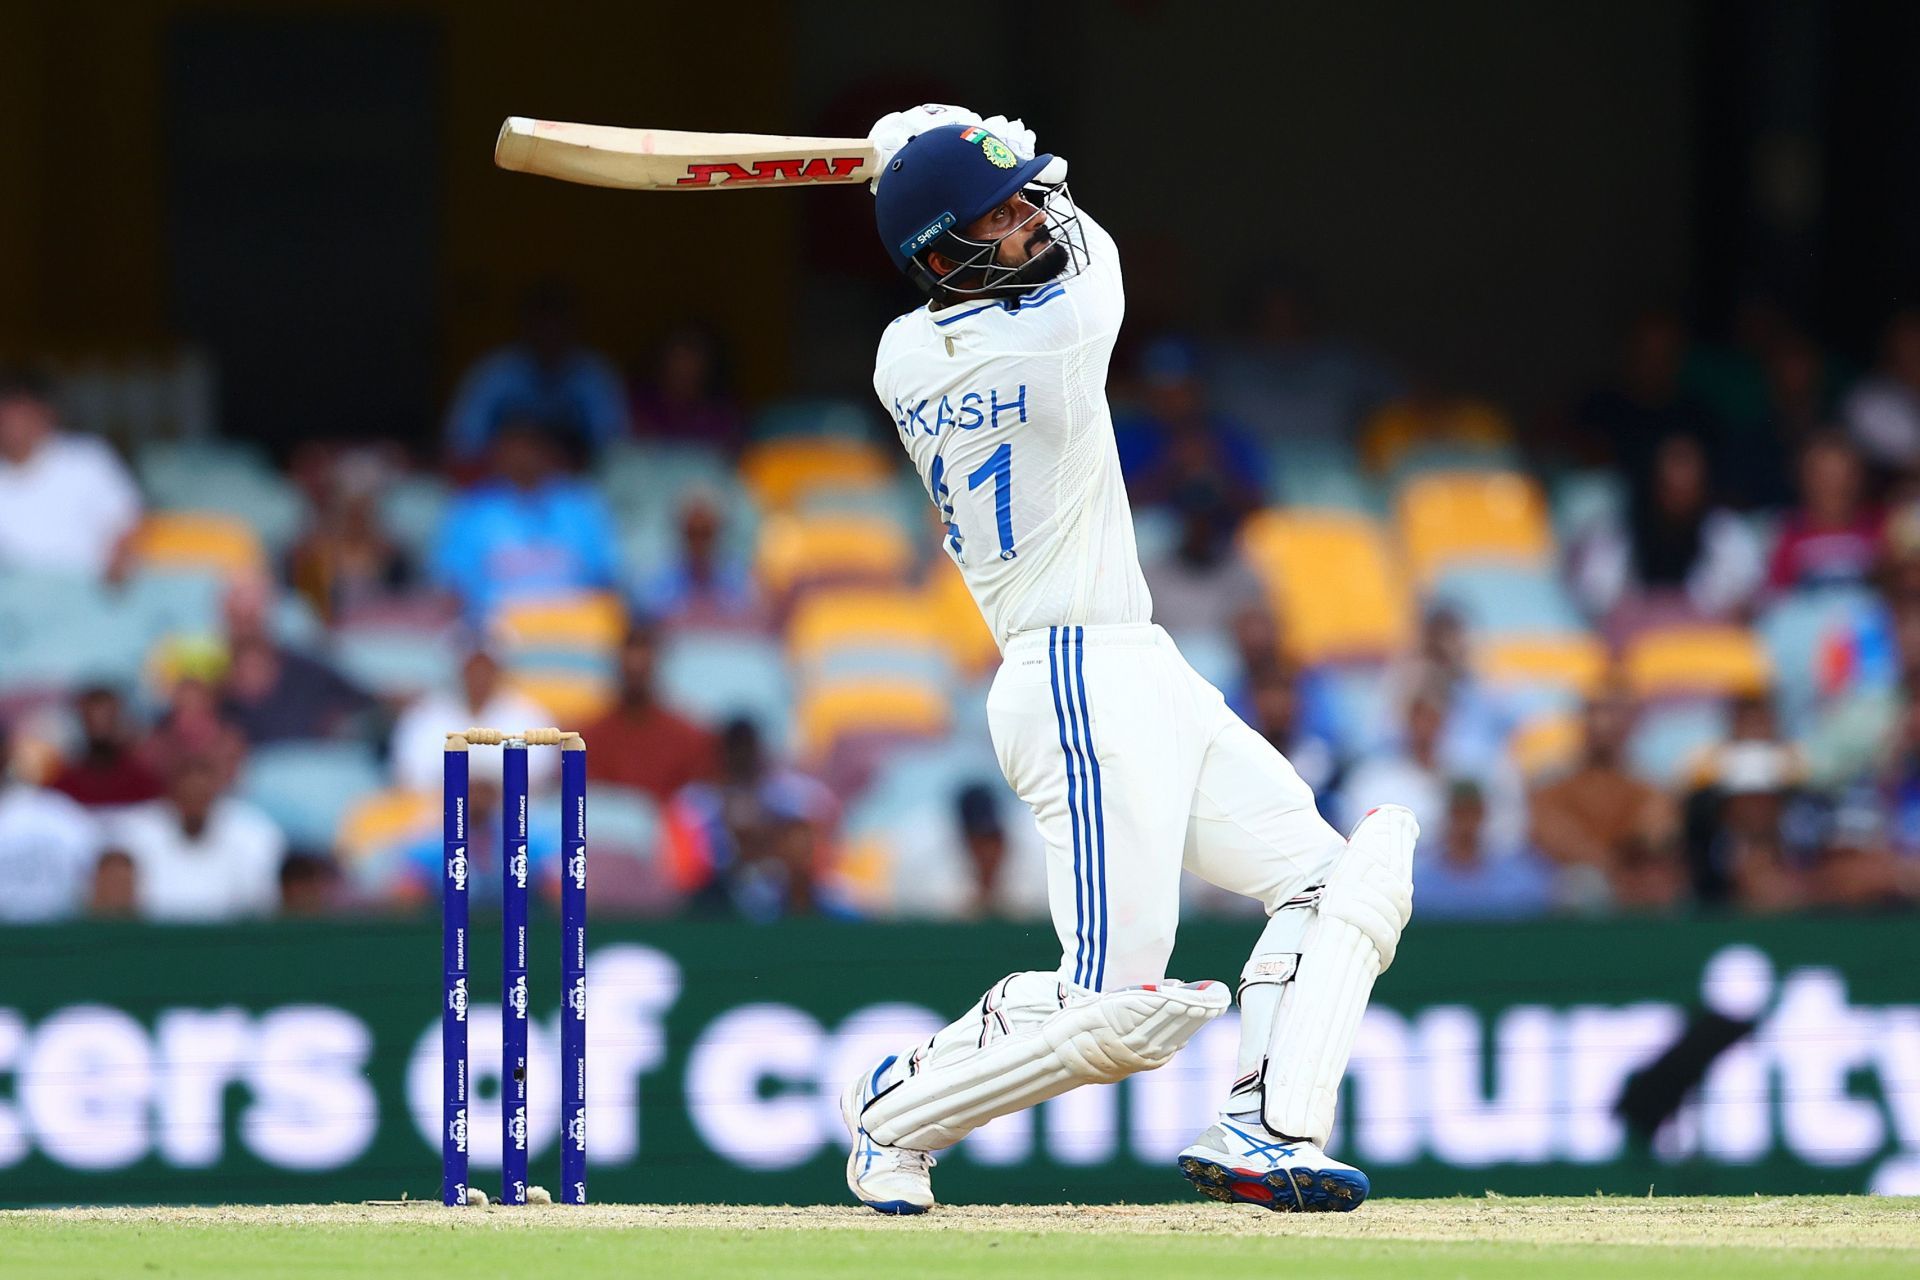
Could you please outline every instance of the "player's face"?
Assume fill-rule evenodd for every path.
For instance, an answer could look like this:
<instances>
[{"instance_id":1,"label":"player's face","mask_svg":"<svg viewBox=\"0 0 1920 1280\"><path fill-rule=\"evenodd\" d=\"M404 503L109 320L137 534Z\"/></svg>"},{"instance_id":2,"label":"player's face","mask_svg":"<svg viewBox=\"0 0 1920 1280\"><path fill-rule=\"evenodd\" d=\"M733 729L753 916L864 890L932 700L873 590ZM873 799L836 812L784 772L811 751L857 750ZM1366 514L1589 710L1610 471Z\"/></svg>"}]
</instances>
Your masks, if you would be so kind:
<instances>
[{"instance_id":1,"label":"player's face","mask_svg":"<svg viewBox=\"0 0 1920 1280\"><path fill-rule=\"evenodd\" d=\"M997 265L1012 268L1021 267L1042 253L1054 243L1041 210L1022 193L1016 193L967 228L963 234L970 240L996 242L995 260Z\"/></svg>"}]
</instances>

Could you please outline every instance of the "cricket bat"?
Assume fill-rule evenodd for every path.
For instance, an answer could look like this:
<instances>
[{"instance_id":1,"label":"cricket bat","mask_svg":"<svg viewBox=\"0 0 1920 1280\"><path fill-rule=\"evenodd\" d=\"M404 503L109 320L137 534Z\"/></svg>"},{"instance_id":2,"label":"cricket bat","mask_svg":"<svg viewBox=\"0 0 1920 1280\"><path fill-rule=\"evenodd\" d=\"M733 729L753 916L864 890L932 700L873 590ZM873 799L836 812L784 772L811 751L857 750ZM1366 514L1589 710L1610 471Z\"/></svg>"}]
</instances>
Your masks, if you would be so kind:
<instances>
[{"instance_id":1,"label":"cricket bat","mask_svg":"<svg viewBox=\"0 0 1920 1280\"><path fill-rule=\"evenodd\" d=\"M583 184L634 190L717 190L860 183L872 178L877 154L868 140L736 133L713 133L610 127L509 117L497 137L494 155L497 167Z\"/></svg>"}]
</instances>

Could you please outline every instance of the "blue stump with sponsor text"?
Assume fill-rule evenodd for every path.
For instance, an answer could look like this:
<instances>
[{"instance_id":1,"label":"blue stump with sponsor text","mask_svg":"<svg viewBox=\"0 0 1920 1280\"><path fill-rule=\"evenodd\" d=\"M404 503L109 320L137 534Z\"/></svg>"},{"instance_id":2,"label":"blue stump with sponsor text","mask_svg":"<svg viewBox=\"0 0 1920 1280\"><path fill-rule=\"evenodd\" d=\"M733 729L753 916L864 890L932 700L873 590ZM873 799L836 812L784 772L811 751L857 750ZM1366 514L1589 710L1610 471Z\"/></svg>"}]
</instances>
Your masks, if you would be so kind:
<instances>
[{"instance_id":1,"label":"blue stump with sponsor text","mask_svg":"<svg viewBox=\"0 0 1920 1280\"><path fill-rule=\"evenodd\" d=\"M503 747L501 835L502 917L501 1204L527 1203L529 1148L529 990L528 961L530 885L528 752L532 746L556 746L562 749L561 826L563 855L560 892L562 927L561 1101L562 1123L560 1202L586 1203L586 799L585 744L579 735L549 728L517 732L475 728L448 735L445 754L443 809L443 1204L466 1204L469 1191L468 1125L471 1097L468 1031L468 910L469 751L472 746L497 745Z\"/></svg>"}]
</instances>

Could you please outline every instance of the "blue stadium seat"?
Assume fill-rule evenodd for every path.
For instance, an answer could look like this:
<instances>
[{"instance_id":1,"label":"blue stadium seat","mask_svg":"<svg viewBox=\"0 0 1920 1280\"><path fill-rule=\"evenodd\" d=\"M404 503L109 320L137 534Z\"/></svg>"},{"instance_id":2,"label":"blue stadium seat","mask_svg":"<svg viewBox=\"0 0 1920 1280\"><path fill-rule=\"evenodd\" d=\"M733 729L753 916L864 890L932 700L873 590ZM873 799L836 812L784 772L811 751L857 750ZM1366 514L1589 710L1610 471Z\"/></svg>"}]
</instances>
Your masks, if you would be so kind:
<instances>
[{"instance_id":1,"label":"blue stadium seat","mask_svg":"<svg viewBox=\"0 0 1920 1280\"><path fill-rule=\"evenodd\" d=\"M1706 749L1725 739L1729 724L1728 709L1716 701L1689 701L1653 707L1642 715L1628 743L1628 758L1633 771L1649 782L1667 788L1684 781L1682 770Z\"/></svg>"},{"instance_id":2,"label":"blue stadium seat","mask_svg":"<svg viewBox=\"0 0 1920 1280\"><path fill-rule=\"evenodd\" d=\"M1431 602L1459 612L1470 631L1483 635L1556 634L1585 631L1586 625L1562 584L1549 570L1523 568L1510 564L1464 564L1445 570L1431 588Z\"/></svg>"},{"instance_id":3,"label":"blue stadium seat","mask_svg":"<svg viewBox=\"0 0 1920 1280\"><path fill-rule=\"evenodd\" d=\"M750 715L770 744L782 748L790 741L793 699L783 653L778 644L760 636L722 632L685 631L672 635L660 659L659 682L664 699L704 722L714 724L734 715Z\"/></svg>"},{"instance_id":4,"label":"blue stadium seat","mask_svg":"<svg viewBox=\"0 0 1920 1280\"><path fill-rule=\"evenodd\" d=\"M1628 499L1627 485L1623 476L1611 470L1585 470L1565 473L1553 481L1550 487L1550 500L1553 523L1558 540L1564 546L1599 522L1624 519Z\"/></svg>"},{"instance_id":5,"label":"blue stadium seat","mask_svg":"<svg viewBox=\"0 0 1920 1280\"><path fill-rule=\"evenodd\" d=\"M768 406L755 416L751 426L751 434L756 441L795 435L821 435L870 440L882 419L866 404L843 399L797 398L777 402Z\"/></svg>"},{"instance_id":6,"label":"blue stadium seat","mask_svg":"<svg viewBox=\"0 0 1920 1280\"><path fill-rule=\"evenodd\" d=\"M902 815L930 802L951 808L952 801L962 786L977 782L1004 788L1003 776L985 733L977 729L957 733L945 741L903 749L886 760L864 793L848 808L845 825L849 838L894 826Z\"/></svg>"},{"instance_id":7,"label":"blue stadium seat","mask_svg":"<svg viewBox=\"0 0 1920 1280\"><path fill-rule=\"evenodd\" d=\"M1271 453L1269 493L1275 504L1290 507L1354 510L1377 515L1385 509L1380 496L1365 477L1351 448L1327 442L1299 443L1291 442Z\"/></svg>"},{"instance_id":8,"label":"blue stadium seat","mask_svg":"<svg viewBox=\"0 0 1920 1280\"><path fill-rule=\"evenodd\" d=\"M282 828L294 848L331 850L336 830L354 803L384 788L387 780L371 749L357 742L308 741L279 743L258 747L251 755L237 787L239 794L259 807Z\"/></svg>"},{"instance_id":9,"label":"blue stadium seat","mask_svg":"<svg viewBox=\"0 0 1920 1280\"><path fill-rule=\"evenodd\" d=\"M137 612L126 607L123 595L110 595L86 575L9 571L0 575L0 691L65 688L95 681L122 685L138 679L152 633Z\"/></svg>"},{"instance_id":10,"label":"blue stadium seat","mask_svg":"<svg viewBox=\"0 0 1920 1280\"><path fill-rule=\"evenodd\" d=\"M156 442L140 449L135 465L144 491L158 509L207 511L234 517L251 526L272 553L284 552L302 532L307 520L307 503L297 489L268 463L257 448L228 442L207 441L199 442Z\"/></svg>"},{"instance_id":11,"label":"blue stadium seat","mask_svg":"<svg viewBox=\"0 0 1920 1280\"><path fill-rule=\"evenodd\" d=\"M400 698L449 687L456 681L461 654L451 636L444 632L416 629L367 626L342 628L333 636L332 657L340 671L359 686L381 697Z\"/></svg>"}]
</instances>

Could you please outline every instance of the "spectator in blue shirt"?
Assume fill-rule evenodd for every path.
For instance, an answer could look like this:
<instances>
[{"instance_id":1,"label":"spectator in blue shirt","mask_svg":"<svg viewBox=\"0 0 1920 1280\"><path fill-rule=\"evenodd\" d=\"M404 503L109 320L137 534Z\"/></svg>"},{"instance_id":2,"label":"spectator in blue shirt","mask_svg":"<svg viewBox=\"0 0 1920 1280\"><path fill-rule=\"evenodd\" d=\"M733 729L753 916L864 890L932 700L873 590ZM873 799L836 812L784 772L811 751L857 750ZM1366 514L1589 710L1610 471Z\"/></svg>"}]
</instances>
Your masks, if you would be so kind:
<instances>
[{"instance_id":1,"label":"spectator in blue shirt","mask_svg":"<svg viewBox=\"0 0 1920 1280\"><path fill-rule=\"evenodd\" d=\"M1261 504L1265 482L1266 460L1244 426L1210 407L1195 351L1178 339L1159 339L1146 349L1138 366L1144 399L1137 412L1123 414L1115 424L1116 443L1130 497L1139 505L1170 503L1198 488L1219 492L1234 520Z\"/></svg>"},{"instance_id":2,"label":"spectator in blue shirt","mask_svg":"<svg viewBox=\"0 0 1920 1280\"><path fill-rule=\"evenodd\" d=\"M492 442L493 477L454 502L442 525L432 558L435 581L461 598L470 621L481 626L499 605L510 600L555 596L612 586L616 569L616 531L610 514L596 489L560 471L558 440L541 423L518 418L504 423Z\"/></svg>"},{"instance_id":3,"label":"spectator in blue shirt","mask_svg":"<svg viewBox=\"0 0 1920 1280\"><path fill-rule=\"evenodd\" d=\"M637 612L673 628L754 629L763 621L750 564L745 557L730 553L723 544L724 514L717 496L698 489L684 497L679 509L680 546L674 558L640 583L635 593Z\"/></svg>"},{"instance_id":4,"label":"spectator in blue shirt","mask_svg":"<svg viewBox=\"0 0 1920 1280\"><path fill-rule=\"evenodd\" d=\"M1423 919L1524 919L1548 914L1555 904L1553 872L1528 850L1492 856L1485 846L1486 803L1478 783L1462 780L1450 785L1436 853L1416 860L1413 891Z\"/></svg>"},{"instance_id":5,"label":"spectator in blue shirt","mask_svg":"<svg viewBox=\"0 0 1920 1280\"><path fill-rule=\"evenodd\" d=\"M558 431L567 447L581 457L590 456L629 432L626 392L617 370L607 358L578 342L572 298L564 288L550 283L531 292L522 305L520 338L482 358L465 373L457 389L445 425L448 451L455 463L472 465L484 458L497 433L509 422L536 418Z\"/></svg>"}]
</instances>

